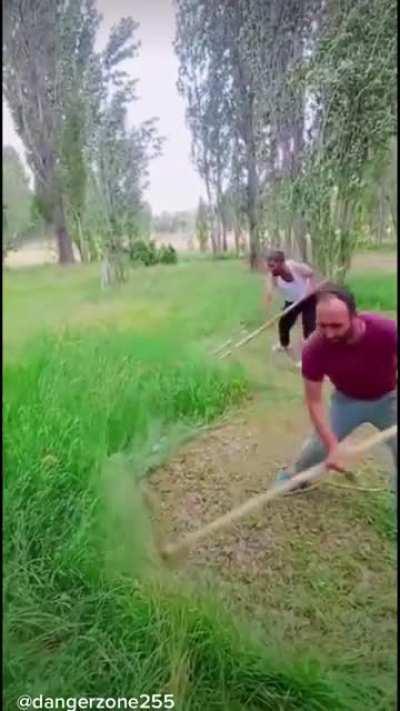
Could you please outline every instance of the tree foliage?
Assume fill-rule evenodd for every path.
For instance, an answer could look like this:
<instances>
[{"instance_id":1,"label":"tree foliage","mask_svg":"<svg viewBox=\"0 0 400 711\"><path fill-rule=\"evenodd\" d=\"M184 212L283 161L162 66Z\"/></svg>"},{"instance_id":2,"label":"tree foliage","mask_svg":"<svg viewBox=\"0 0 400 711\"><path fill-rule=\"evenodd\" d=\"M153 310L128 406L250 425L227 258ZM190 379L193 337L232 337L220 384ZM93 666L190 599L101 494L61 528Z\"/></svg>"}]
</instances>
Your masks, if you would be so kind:
<instances>
[{"instance_id":1,"label":"tree foliage","mask_svg":"<svg viewBox=\"0 0 400 711\"><path fill-rule=\"evenodd\" d=\"M309 61L304 64L303 82L316 101L315 120L308 143L303 175L296 186L296 200L306 219L318 263L326 273L333 274L339 269L343 275L349 267L351 255L361 231L371 187L376 193L390 158L391 139L397 132L395 105L396 69L396 44L393 29L396 16L396 8L392 0L377 2L343 0L340 4L328 3L322 16L319 37Z\"/></svg>"},{"instance_id":2,"label":"tree foliage","mask_svg":"<svg viewBox=\"0 0 400 711\"><path fill-rule=\"evenodd\" d=\"M136 55L139 48L135 35L138 25L130 17L124 18L112 28L108 42L104 50L97 58L96 88L93 94L97 100L94 106L93 132L87 150L91 190L82 231L89 239L89 251L93 249L93 233L97 238L97 250L107 259L119 261L125 244L150 235L151 214L144 200L144 192L147 186L149 161L160 155L163 139L158 135L155 118L146 121L137 127L128 125L128 110L131 104L137 100L135 91L136 81L131 79L119 66L121 62ZM97 207L101 202L101 216Z\"/></svg>"},{"instance_id":3,"label":"tree foliage","mask_svg":"<svg viewBox=\"0 0 400 711\"><path fill-rule=\"evenodd\" d=\"M35 230L40 229L40 219L35 215L33 207L33 194L30 188L28 175L16 150L11 146L4 146L2 152L3 198L3 258L9 249L16 249L20 247L24 240L34 235Z\"/></svg>"},{"instance_id":4,"label":"tree foliage","mask_svg":"<svg viewBox=\"0 0 400 711\"><path fill-rule=\"evenodd\" d=\"M203 199L200 198L196 215L196 235L199 245L200 251L203 252L207 251L208 247L210 232L209 220L209 216L207 206Z\"/></svg>"},{"instance_id":5,"label":"tree foliage","mask_svg":"<svg viewBox=\"0 0 400 711\"><path fill-rule=\"evenodd\" d=\"M83 260L97 258L108 250L116 254L123 237L134 238L146 227L146 211L143 199L147 178L148 162L160 153L161 145L154 118L137 127L127 126L128 107L136 100L135 83L121 68L121 63L137 54L139 44L136 39L137 23L131 18L124 18L113 27L103 52L95 52L96 35L101 19L94 0L17 0L5 4L3 41L5 64L3 79L4 91L18 132L24 144L28 161L34 174L36 203L46 221L54 226L58 242L60 263L73 262L72 239L76 241Z\"/></svg>"},{"instance_id":6,"label":"tree foliage","mask_svg":"<svg viewBox=\"0 0 400 711\"><path fill-rule=\"evenodd\" d=\"M306 255L307 234L311 237L315 260L323 271L333 274L338 266L343 272L348 268L352 251L372 203L370 181L387 174L391 139L396 132L395 96L396 76L395 28L396 6L394 0L245 0L213 2L209 0L176 0L177 12L176 51L180 62L179 89L185 98L188 124L192 133L193 158L206 187L214 235L218 233L214 224L224 222L223 196L229 194L237 224L245 216L250 238L250 261L255 264L260 242L266 240ZM214 236L214 250L222 246ZM387 202L393 205L392 191Z\"/></svg>"},{"instance_id":7,"label":"tree foliage","mask_svg":"<svg viewBox=\"0 0 400 711\"><path fill-rule=\"evenodd\" d=\"M166 245L162 245L158 249L154 241L137 240L129 247L129 255L131 262L138 264L142 264L146 266L152 266L158 264L177 264L177 253L174 247L170 244Z\"/></svg>"},{"instance_id":8,"label":"tree foliage","mask_svg":"<svg viewBox=\"0 0 400 711\"><path fill-rule=\"evenodd\" d=\"M66 211L69 203L79 204L83 192L85 178L83 164L84 131L89 125L85 120L95 34L100 19L95 9L94 0L72 0L50 3L45 0L17 0L5 4L3 12L3 34L4 62L3 83L5 95L18 133L23 142L29 164L34 174L37 202L46 221L55 228L58 244L60 263L74 262L71 238L68 229Z\"/></svg>"}]
</instances>

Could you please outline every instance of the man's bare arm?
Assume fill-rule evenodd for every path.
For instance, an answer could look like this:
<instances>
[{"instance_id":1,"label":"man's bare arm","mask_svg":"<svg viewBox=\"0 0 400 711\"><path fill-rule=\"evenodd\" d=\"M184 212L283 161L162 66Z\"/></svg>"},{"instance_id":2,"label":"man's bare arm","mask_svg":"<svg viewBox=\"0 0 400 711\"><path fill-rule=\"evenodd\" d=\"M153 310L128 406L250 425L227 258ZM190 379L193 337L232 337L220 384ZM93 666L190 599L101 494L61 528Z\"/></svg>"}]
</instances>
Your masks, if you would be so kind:
<instances>
[{"instance_id":1,"label":"man's bare arm","mask_svg":"<svg viewBox=\"0 0 400 711\"><path fill-rule=\"evenodd\" d=\"M303 278L307 280L307 293L311 293L315 291L317 285L315 272L312 267L303 263L296 262L292 262L292 268Z\"/></svg>"},{"instance_id":2,"label":"man's bare arm","mask_svg":"<svg viewBox=\"0 0 400 711\"><path fill-rule=\"evenodd\" d=\"M276 281L274 277L270 275L268 275L265 281L264 294L263 293L264 299L264 303L265 307L269 309L272 303L273 294L273 290L275 286Z\"/></svg>"},{"instance_id":3,"label":"man's bare arm","mask_svg":"<svg viewBox=\"0 0 400 711\"><path fill-rule=\"evenodd\" d=\"M339 443L337 438L331 427L326 413L326 409L322 397L322 382L316 382L305 379L305 387L306 403L309 411L310 417L320 437L327 449L327 455L325 461L326 468L341 472L346 472L346 468L342 461L342 453L337 451L337 448Z\"/></svg>"},{"instance_id":4,"label":"man's bare arm","mask_svg":"<svg viewBox=\"0 0 400 711\"><path fill-rule=\"evenodd\" d=\"M330 426L322 396L322 382L317 382L304 379L306 404L312 421L318 433L329 452L337 446L338 442L336 437Z\"/></svg>"}]
</instances>

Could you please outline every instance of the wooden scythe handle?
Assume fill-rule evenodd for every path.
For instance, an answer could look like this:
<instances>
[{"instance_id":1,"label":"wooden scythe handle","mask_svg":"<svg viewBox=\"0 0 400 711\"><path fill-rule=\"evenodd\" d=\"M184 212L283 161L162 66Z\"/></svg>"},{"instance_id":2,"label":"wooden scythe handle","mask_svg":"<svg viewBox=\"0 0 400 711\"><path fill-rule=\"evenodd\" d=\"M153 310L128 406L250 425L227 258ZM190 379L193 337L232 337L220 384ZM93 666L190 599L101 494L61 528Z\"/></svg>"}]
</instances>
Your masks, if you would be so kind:
<instances>
[{"instance_id":1,"label":"wooden scythe handle","mask_svg":"<svg viewBox=\"0 0 400 711\"><path fill-rule=\"evenodd\" d=\"M332 472L324 467L326 463L322 462L294 476L288 481L273 487L267 491L252 497L242 504L206 525L190 533L177 544L166 546L161 552L162 558L167 559L188 549L200 540L219 530L228 526L250 513L258 509L266 503L279 496L288 492L299 484L327 477ZM345 447L342 453L344 458L351 459L363 454L376 445L385 442L397 434L397 424L385 430L374 434L359 444ZM337 447L341 449L342 443Z\"/></svg>"},{"instance_id":2,"label":"wooden scythe handle","mask_svg":"<svg viewBox=\"0 0 400 711\"><path fill-rule=\"evenodd\" d=\"M324 280L318 284L314 291L291 305L282 312L276 314L259 328L234 345L230 350L218 355L219 360L223 359L231 355L233 351L241 347L257 336L276 322L296 308L304 301L317 293L318 290L328 283L328 280Z\"/></svg>"}]
</instances>

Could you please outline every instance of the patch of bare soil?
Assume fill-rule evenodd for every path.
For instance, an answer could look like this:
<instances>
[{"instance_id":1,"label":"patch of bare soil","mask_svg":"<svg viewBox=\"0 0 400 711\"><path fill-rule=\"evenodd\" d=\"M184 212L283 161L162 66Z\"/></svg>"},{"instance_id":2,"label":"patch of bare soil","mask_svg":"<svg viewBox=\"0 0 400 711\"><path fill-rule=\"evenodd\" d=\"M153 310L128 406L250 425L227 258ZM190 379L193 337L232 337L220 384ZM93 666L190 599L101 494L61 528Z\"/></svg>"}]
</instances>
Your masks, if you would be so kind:
<instances>
[{"instance_id":1,"label":"patch of bare soil","mask_svg":"<svg viewBox=\"0 0 400 711\"><path fill-rule=\"evenodd\" d=\"M331 487L325 483L307 493L277 498L265 507L200 542L181 565L183 573L201 584L206 580L226 595L226 601L251 614L253 619L267 625L274 619L279 623L279 635L295 640L300 631L302 639L321 638L333 624L331 644L361 633L349 622L359 617L363 620L361 627L369 626L362 612L380 585L379 610L366 637L375 637L375 652L381 643L376 641L376 625L384 628L381 653L387 655L387 644L393 643L395 631L395 574L390 573L392 545L356 510L361 497L372 497L377 495ZM307 415L300 403L278 404L273 407L258 402L247 407L230 423L216 428L185 447L149 480L151 489L158 503L156 523L163 541L177 542L187 533L205 524L271 486L278 470L296 454L309 428ZM359 485L385 488L386 481L380 465L388 463L386 451L378 451L375 456L358 474ZM347 484L342 475L332 474L335 483ZM337 601L342 596L342 607Z\"/></svg>"},{"instance_id":2,"label":"patch of bare soil","mask_svg":"<svg viewBox=\"0 0 400 711\"><path fill-rule=\"evenodd\" d=\"M397 269L397 256L395 252L390 253L378 252L365 252L363 253L355 254L352 260L352 271L368 271L375 270L391 272L395 272Z\"/></svg>"},{"instance_id":3,"label":"patch of bare soil","mask_svg":"<svg viewBox=\"0 0 400 711\"><path fill-rule=\"evenodd\" d=\"M54 239L49 238L40 240L33 240L25 244L19 249L15 251L10 251L6 256L4 263L7 268L20 268L36 266L48 264L54 264L58 261L56 244ZM75 244L73 250L76 261L80 262L80 256Z\"/></svg>"}]
</instances>

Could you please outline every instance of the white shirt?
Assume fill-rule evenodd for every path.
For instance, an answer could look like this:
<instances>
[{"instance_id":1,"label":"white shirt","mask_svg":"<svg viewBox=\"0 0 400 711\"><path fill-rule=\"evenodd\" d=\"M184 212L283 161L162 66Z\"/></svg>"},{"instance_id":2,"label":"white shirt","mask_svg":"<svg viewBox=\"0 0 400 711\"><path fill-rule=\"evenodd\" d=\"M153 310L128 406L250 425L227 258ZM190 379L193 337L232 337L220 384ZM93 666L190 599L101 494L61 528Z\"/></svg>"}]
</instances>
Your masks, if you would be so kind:
<instances>
[{"instance_id":1,"label":"white shirt","mask_svg":"<svg viewBox=\"0 0 400 711\"><path fill-rule=\"evenodd\" d=\"M293 277L293 281L287 282L279 276L275 278L275 284L277 288L286 302L295 302L301 299L306 295L309 278L299 274L291 261L287 260L286 265Z\"/></svg>"}]
</instances>

